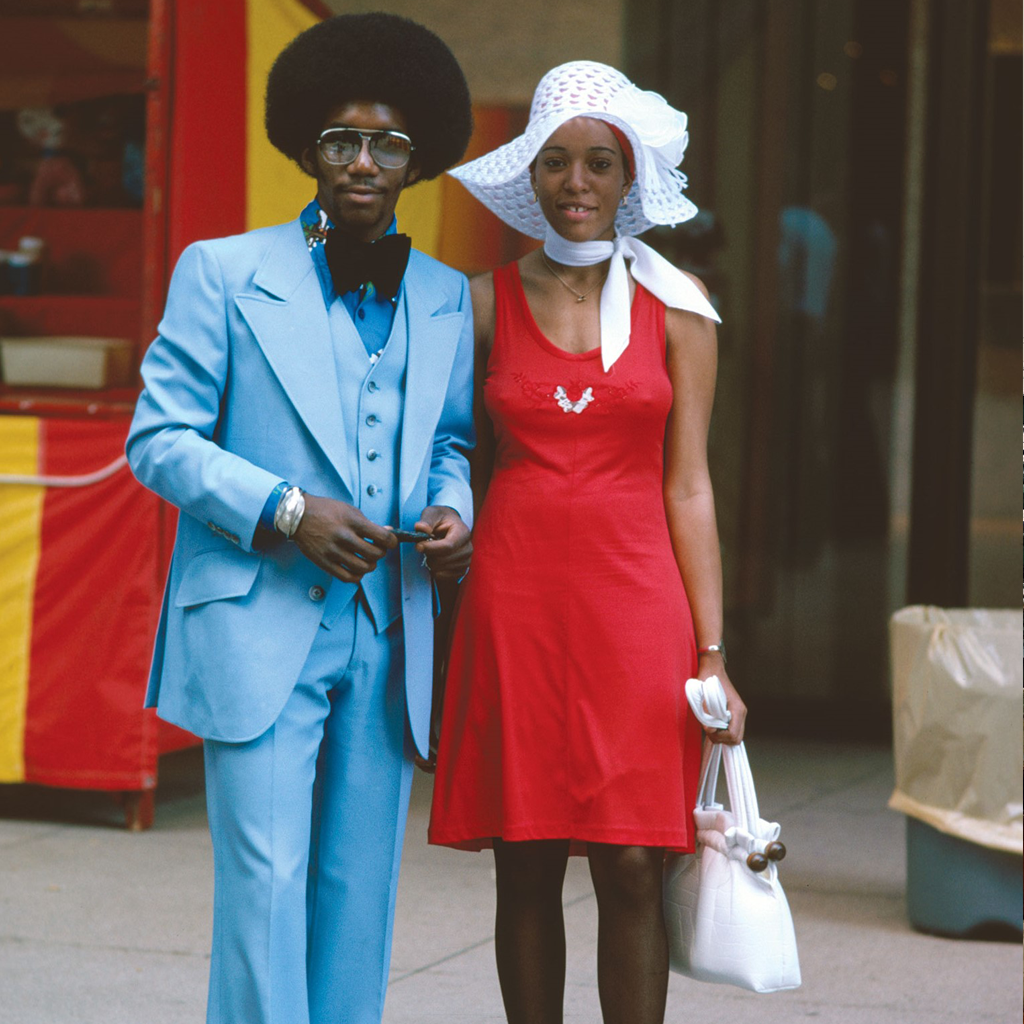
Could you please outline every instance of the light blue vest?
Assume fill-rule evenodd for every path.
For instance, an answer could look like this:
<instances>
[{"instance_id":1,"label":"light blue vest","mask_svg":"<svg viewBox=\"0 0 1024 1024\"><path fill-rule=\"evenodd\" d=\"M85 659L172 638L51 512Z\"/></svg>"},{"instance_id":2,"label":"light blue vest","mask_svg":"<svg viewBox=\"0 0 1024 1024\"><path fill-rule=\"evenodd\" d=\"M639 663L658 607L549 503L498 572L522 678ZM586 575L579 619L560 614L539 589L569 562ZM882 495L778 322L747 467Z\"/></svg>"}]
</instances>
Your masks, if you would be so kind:
<instances>
[{"instance_id":1,"label":"light blue vest","mask_svg":"<svg viewBox=\"0 0 1024 1024\"><path fill-rule=\"evenodd\" d=\"M379 359L373 364L347 310L339 300L330 304L329 319L336 361L343 421L349 444L349 471L355 492L354 502L367 518L381 525L399 526L399 459L408 337L404 291L399 295L390 337ZM401 579L398 550L390 552L362 581L361 588L379 634L401 614ZM350 596L349 588L334 586L329 593L323 618L331 622L342 609L335 604L346 604Z\"/></svg>"}]
</instances>

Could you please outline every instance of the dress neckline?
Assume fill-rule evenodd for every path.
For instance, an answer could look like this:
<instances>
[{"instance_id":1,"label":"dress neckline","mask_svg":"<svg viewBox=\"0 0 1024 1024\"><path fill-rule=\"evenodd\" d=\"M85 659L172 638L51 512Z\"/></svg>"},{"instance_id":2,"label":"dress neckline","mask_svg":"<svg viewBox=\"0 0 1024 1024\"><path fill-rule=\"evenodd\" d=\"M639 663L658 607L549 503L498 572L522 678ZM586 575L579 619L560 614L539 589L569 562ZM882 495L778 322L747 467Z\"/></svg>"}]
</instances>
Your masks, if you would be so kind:
<instances>
[{"instance_id":1,"label":"dress neckline","mask_svg":"<svg viewBox=\"0 0 1024 1024\"><path fill-rule=\"evenodd\" d=\"M529 305L522 283L518 262L512 262L510 266L514 291L521 306L526 325L531 335L540 347L555 357L571 361L585 361L599 358L601 354L601 345L581 353L570 352L553 343L539 328ZM631 306L631 321L635 320L638 297L643 288L638 282Z\"/></svg>"}]
</instances>

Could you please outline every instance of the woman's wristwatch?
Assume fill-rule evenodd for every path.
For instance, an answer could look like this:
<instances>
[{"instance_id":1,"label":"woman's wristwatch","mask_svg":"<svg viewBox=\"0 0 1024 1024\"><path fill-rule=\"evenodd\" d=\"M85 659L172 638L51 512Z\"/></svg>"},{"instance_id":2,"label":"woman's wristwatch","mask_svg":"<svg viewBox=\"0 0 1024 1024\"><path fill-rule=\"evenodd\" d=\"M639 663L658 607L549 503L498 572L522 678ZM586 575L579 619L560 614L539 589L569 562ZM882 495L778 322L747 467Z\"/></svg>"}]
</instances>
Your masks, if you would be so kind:
<instances>
[{"instance_id":1,"label":"woman's wristwatch","mask_svg":"<svg viewBox=\"0 0 1024 1024\"><path fill-rule=\"evenodd\" d=\"M698 656L706 654L717 653L721 655L723 663L727 663L726 651L725 647L724 640L720 640L716 643L700 647L697 650Z\"/></svg>"}]
</instances>

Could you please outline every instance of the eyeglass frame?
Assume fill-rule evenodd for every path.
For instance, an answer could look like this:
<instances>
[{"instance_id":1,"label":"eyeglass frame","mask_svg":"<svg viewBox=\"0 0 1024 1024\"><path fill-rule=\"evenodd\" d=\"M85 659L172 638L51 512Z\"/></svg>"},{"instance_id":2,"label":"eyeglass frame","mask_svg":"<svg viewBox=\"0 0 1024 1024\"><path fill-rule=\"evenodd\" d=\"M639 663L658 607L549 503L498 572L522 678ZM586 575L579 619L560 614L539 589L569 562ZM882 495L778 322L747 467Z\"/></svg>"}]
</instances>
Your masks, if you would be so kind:
<instances>
[{"instance_id":1,"label":"eyeglass frame","mask_svg":"<svg viewBox=\"0 0 1024 1024\"><path fill-rule=\"evenodd\" d=\"M416 149L410 137L402 132L390 129L382 129L370 132L343 125L335 125L323 130L317 138L316 143L318 150L327 162L333 166L348 166L358 160L365 147L370 157L379 167L389 170L397 170L408 166ZM324 136L331 132L343 132L354 132L360 137L361 145L359 151L347 162L335 162L329 159L323 151L322 147ZM383 136L394 136L409 143L408 157L404 163L397 165L391 166L380 163L374 155L372 147L374 139Z\"/></svg>"}]
</instances>

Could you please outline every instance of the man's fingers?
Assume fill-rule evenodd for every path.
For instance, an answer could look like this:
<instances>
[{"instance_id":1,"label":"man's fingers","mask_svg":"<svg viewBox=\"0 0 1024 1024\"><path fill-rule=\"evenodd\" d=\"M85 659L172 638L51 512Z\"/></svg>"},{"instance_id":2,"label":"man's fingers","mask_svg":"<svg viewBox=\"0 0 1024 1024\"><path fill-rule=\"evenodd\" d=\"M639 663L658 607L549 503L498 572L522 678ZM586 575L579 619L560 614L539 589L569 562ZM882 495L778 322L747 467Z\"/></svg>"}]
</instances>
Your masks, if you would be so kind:
<instances>
[{"instance_id":1,"label":"man's fingers","mask_svg":"<svg viewBox=\"0 0 1024 1024\"><path fill-rule=\"evenodd\" d=\"M468 544L469 531L449 530L442 523L439 532L436 528L431 539L418 542L415 549L429 556L433 555L442 556L458 551L462 546Z\"/></svg>"},{"instance_id":2,"label":"man's fingers","mask_svg":"<svg viewBox=\"0 0 1024 1024\"><path fill-rule=\"evenodd\" d=\"M373 564L387 554L388 546L383 543L378 544L361 537L353 537L348 541L349 553Z\"/></svg>"},{"instance_id":3,"label":"man's fingers","mask_svg":"<svg viewBox=\"0 0 1024 1024\"><path fill-rule=\"evenodd\" d=\"M438 533L438 524L431 524L420 520L415 523L413 527L415 531L426 533L432 536L429 541L421 541L417 542L417 549L421 544L435 543L443 539L445 531L442 529Z\"/></svg>"},{"instance_id":4,"label":"man's fingers","mask_svg":"<svg viewBox=\"0 0 1024 1024\"><path fill-rule=\"evenodd\" d=\"M362 530L363 538L369 542L374 547L382 550L383 553L398 547L399 542L393 531L377 526L377 524L369 524L374 528L371 530Z\"/></svg>"},{"instance_id":5,"label":"man's fingers","mask_svg":"<svg viewBox=\"0 0 1024 1024\"><path fill-rule=\"evenodd\" d=\"M391 531L365 517L359 510L345 505L346 514L337 521L337 535L346 545L359 552L365 557L377 549L378 555L396 546L398 542Z\"/></svg>"},{"instance_id":6,"label":"man's fingers","mask_svg":"<svg viewBox=\"0 0 1024 1024\"><path fill-rule=\"evenodd\" d=\"M397 540L391 530L371 521L364 516L358 510L352 509L351 514L346 520L338 524L338 536L355 549L361 545L368 548L374 548L386 551L397 545Z\"/></svg>"}]
</instances>

